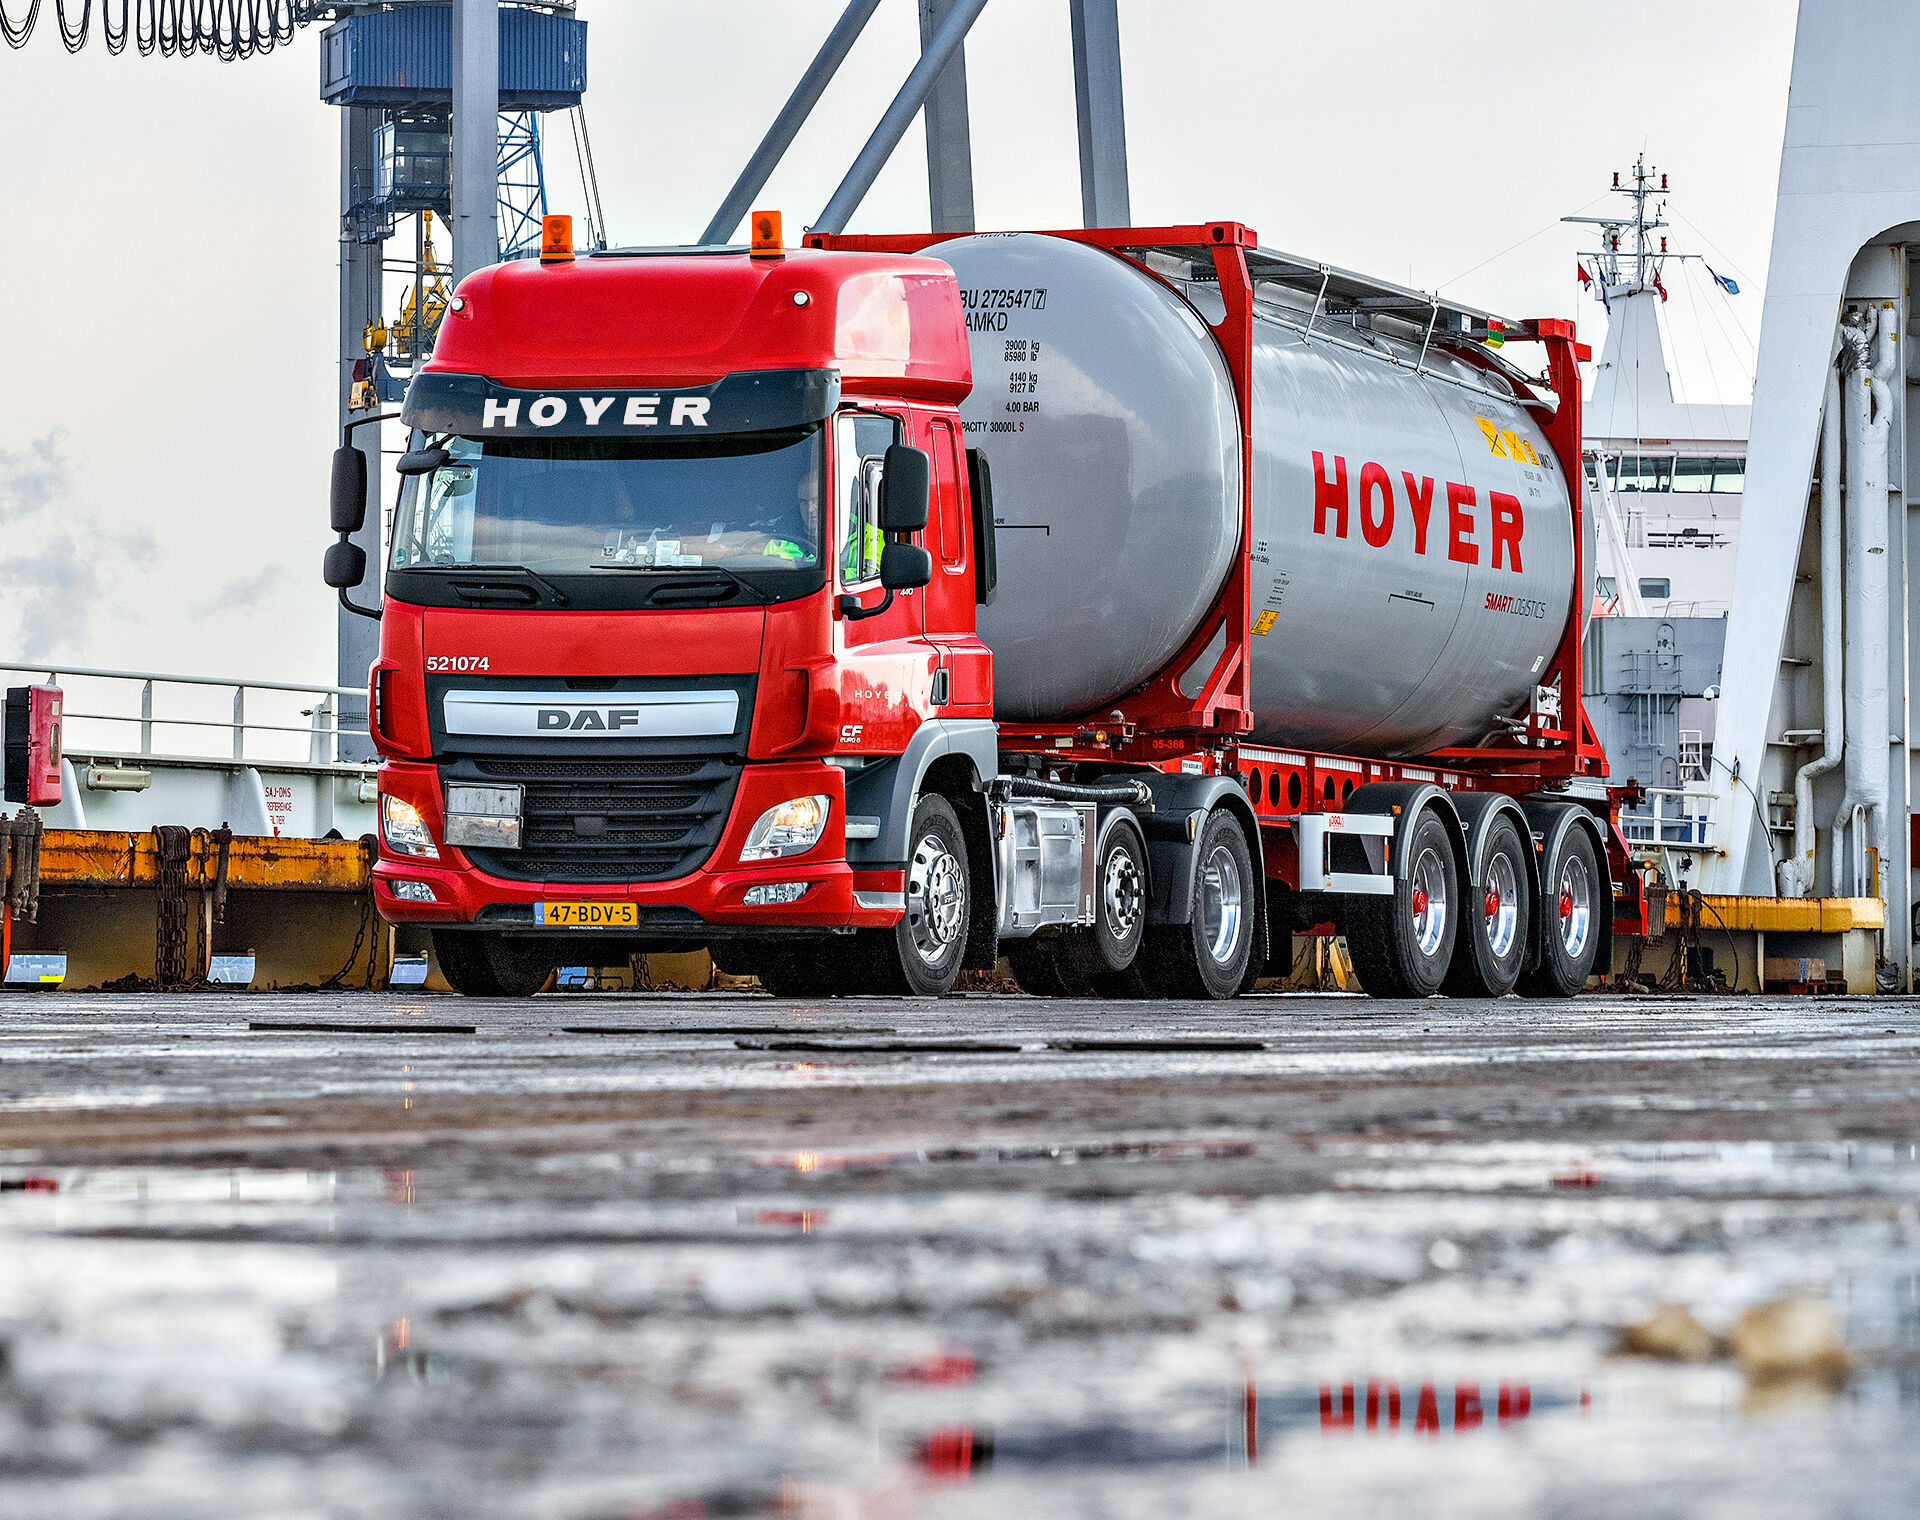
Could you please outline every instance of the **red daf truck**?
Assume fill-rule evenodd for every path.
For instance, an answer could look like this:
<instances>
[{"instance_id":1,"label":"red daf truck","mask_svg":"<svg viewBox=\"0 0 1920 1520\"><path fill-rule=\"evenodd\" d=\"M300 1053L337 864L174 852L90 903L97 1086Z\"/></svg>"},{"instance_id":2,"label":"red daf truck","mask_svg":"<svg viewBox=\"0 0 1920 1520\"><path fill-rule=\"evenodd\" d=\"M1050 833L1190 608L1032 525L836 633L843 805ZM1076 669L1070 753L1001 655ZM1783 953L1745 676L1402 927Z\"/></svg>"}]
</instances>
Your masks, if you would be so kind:
<instances>
[{"instance_id":1,"label":"red daf truck","mask_svg":"<svg viewBox=\"0 0 1920 1520\"><path fill-rule=\"evenodd\" d=\"M556 225L541 260L503 263L465 279L401 414L414 431L385 565L381 653L371 672L372 731L382 756L378 906L389 921L427 925L448 981L469 995L529 994L557 964L696 947L780 995L945 994L961 971L1008 958L1023 988L1051 996L1230 998L1286 964L1295 933L1344 933L1365 987L1377 995L1570 995L1607 965L1614 928L1645 927L1579 693L1584 544L1578 359L1570 322L1512 322L1265 248L1242 224L943 237L810 237L789 249L760 214L755 246L573 253ZM363 455L337 457L329 584L362 582Z\"/></svg>"}]
</instances>

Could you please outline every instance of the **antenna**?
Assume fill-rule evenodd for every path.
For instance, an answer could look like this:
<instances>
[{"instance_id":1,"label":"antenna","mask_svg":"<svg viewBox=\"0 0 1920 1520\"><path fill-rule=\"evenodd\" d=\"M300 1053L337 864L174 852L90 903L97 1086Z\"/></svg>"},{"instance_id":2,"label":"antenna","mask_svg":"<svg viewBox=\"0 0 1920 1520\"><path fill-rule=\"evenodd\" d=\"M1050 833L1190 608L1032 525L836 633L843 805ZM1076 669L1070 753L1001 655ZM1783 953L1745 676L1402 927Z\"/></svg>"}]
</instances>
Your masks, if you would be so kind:
<instances>
[{"instance_id":1,"label":"antenna","mask_svg":"<svg viewBox=\"0 0 1920 1520\"><path fill-rule=\"evenodd\" d=\"M1593 217L1564 217L1562 221L1592 225L1601 229L1601 248L1596 257L1598 272L1610 292L1621 293L1649 289L1663 258L1690 258L1698 255L1672 254L1663 235L1656 251L1651 236L1668 225L1664 220L1665 201L1650 208L1648 204L1666 193L1670 176L1647 167L1642 151L1629 172L1631 183L1622 185L1620 171L1613 171L1611 189L1633 199L1631 214ZM1634 235L1631 271L1623 269L1622 236L1629 231Z\"/></svg>"}]
</instances>

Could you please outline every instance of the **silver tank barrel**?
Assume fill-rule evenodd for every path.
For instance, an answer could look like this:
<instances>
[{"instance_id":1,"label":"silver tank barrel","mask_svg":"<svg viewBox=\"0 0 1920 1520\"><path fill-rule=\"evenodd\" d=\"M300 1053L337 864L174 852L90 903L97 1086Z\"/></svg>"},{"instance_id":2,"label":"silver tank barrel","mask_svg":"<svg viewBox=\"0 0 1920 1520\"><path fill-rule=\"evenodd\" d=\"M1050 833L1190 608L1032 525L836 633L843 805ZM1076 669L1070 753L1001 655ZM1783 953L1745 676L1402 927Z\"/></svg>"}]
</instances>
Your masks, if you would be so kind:
<instances>
[{"instance_id":1,"label":"silver tank barrel","mask_svg":"<svg viewBox=\"0 0 1920 1520\"><path fill-rule=\"evenodd\" d=\"M1561 636L1573 591L1570 486L1535 421L1504 380L1439 352L1420 360L1419 345L1352 327L1306 333L1307 313L1262 305L1254 325L1252 623L1254 736L1269 743L1397 758L1477 740L1523 709ZM1218 292L1200 285L1177 291L1117 255L1063 239L1021 233L958 238L928 250L956 268L969 323L975 388L961 409L969 446L984 448L993 468L1001 592L978 626L995 654L996 707L1003 718L1040 722L1103 715L1166 668L1214 605L1240 546L1238 421L1229 372L1205 322L1219 318Z\"/></svg>"}]
</instances>

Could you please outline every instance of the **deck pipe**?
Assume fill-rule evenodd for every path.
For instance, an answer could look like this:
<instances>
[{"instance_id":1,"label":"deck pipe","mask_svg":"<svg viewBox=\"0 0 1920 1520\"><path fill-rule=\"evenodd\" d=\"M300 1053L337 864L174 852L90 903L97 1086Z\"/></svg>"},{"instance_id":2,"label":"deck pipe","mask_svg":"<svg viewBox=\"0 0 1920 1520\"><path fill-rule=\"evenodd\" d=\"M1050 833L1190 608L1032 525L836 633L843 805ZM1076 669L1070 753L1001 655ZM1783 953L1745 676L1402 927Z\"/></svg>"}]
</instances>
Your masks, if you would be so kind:
<instances>
[{"instance_id":1,"label":"deck pipe","mask_svg":"<svg viewBox=\"0 0 1920 1520\"><path fill-rule=\"evenodd\" d=\"M1811 898L1817 894L1817 841L1813 794L1814 781L1841 763L1845 747L1844 628L1844 500L1841 485L1842 414L1841 383L1838 368L1828 366L1820 440L1821 545L1820 549L1821 663L1823 704L1822 753L1799 768L1795 781L1794 856L1782 866L1782 895Z\"/></svg>"},{"instance_id":2,"label":"deck pipe","mask_svg":"<svg viewBox=\"0 0 1920 1520\"><path fill-rule=\"evenodd\" d=\"M1853 896L1868 896L1875 873L1869 873L1865 856L1869 839L1879 861L1886 859L1887 809L1890 787L1888 504L1888 464L1897 368L1892 311L1863 305L1850 307L1842 319L1843 360L1851 361L1843 392L1848 463L1846 572L1847 596L1845 672L1846 725L1853 738L1843 754L1847 786L1834 832L1836 861L1840 856L1843 829L1849 839L1847 880Z\"/></svg>"}]
</instances>

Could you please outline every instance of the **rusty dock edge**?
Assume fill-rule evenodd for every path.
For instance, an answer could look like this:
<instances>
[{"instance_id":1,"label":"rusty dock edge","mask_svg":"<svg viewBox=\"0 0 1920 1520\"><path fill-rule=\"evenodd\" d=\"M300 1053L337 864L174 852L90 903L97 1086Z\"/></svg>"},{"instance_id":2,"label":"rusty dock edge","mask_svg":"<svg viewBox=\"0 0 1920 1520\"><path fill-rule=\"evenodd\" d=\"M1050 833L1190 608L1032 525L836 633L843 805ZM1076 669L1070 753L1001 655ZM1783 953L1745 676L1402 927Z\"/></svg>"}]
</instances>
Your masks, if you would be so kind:
<instances>
[{"instance_id":1,"label":"rusty dock edge","mask_svg":"<svg viewBox=\"0 0 1920 1520\"><path fill-rule=\"evenodd\" d=\"M33 814L0 820L0 965L10 955L51 952L67 955L67 990L181 989L206 985L215 954L254 955L254 989L304 988L381 989L389 983L395 951L395 931L376 913L371 874L376 852L373 838L320 840L234 835L230 831L163 827L143 832L40 829Z\"/></svg>"}]
</instances>

